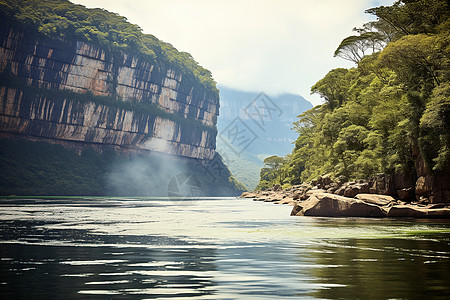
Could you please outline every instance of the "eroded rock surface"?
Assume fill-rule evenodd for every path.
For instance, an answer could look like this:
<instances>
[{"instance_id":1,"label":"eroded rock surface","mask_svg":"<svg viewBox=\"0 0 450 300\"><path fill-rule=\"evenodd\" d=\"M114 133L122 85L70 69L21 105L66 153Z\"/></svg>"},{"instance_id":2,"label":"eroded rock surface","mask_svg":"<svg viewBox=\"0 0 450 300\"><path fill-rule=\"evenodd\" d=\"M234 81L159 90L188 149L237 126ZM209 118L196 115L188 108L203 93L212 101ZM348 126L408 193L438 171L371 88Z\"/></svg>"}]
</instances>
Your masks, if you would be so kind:
<instances>
[{"instance_id":1,"label":"eroded rock surface","mask_svg":"<svg viewBox=\"0 0 450 300\"><path fill-rule=\"evenodd\" d=\"M22 85L0 82L0 133L35 139L46 139L54 142L112 146L127 151L154 151L172 154L189 158L210 159L214 158L216 134L215 127L219 110L219 96L217 91L209 88L197 80L188 76L169 64L159 64L137 54L123 53L112 54L98 46L79 41L67 41L37 38L17 29L4 27L0 29L0 71L20 81Z\"/></svg>"},{"instance_id":2,"label":"eroded rock surface","mask_svg":"<svg viewBox=\"0 0 450 300\"><path fill-rule=\"evenodd\" d=\"M370 193L375 190L369 188L371 183L361 180L344 183L333 182L327 177L323 178L319 176L318 180L292 187L284 191L278 187L265 191L246 192L240 197L251 198L255 201L259 201L272 202L278 204L288 204L293 206L291 216L311 216L334 217L373 217L412 218L450 218L450 207L449 203L427 204L424 202L406 202L404 197ZM352 195L352 197L343 196L344 194ZM372 184L377 185L377 180ZM335 193L329 193L333 189Z\"/></svg>"},{"instance_id":3,"label":"eroded rock surface","mask_svg":"<svg viewBox=\"0 0 450 300\"><path fill-rule=\"evenodd\" d=\"M379 206L359 200L327 193L318 193L313 195L301 204L302 209L295 215L332 217L385 217L386 215L384 211Z\"/></svg>"}]
</instances>

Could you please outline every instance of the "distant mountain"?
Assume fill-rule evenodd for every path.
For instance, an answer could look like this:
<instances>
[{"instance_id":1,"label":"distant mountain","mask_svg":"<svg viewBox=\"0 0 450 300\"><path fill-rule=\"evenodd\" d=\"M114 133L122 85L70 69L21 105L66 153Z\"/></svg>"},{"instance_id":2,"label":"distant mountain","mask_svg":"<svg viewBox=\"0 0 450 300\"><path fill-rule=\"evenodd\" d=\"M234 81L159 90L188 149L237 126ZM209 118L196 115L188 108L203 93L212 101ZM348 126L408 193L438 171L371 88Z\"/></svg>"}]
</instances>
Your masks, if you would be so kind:
<instances>
[{"instance_id":1,"label":"distant mountain","mask_svg":"<svg viewBox=\"0 0 450 300\"><path fill-rule=\"evenodd\" d=\"M272 155L283 156L293 151L293 143L297 137L296 132L291 129L299 114L313 107L311 103L299 95L289 94L283 94L273 97L263 93L246 92L232 89L219 85L220 95L220 111L217 124L218 129L217 146L218 151L223 157L225 162L237 179L246 185L249 189L253 189L259 181L259 172L265 157Z\"/></svg>"}]
</instances>

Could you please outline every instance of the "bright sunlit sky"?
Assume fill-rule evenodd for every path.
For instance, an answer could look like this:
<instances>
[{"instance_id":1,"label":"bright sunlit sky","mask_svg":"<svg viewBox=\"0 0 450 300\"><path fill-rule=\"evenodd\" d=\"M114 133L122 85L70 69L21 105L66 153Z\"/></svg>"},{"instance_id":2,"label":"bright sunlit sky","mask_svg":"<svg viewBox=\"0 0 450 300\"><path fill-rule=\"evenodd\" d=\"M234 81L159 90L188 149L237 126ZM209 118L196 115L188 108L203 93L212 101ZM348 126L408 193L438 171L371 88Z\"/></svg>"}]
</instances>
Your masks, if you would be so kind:
<instances>
[{"instance_id":1,"label":"bright sunlit sky","mask_svg":"<svg viewBox=\"0 0 450 300\"><path fill-rule=\"evenodd\" d=\"M90 8L99 7L126 17L130 22L139 25L145 33L149 33L166 42L170 43L180 51L187 51L204 67L210 70L217 84L246 91L263 92L272 95L283 93L300 94L315 105L323 101L316 95L310 95L310 88L331 69L339 67L352 68L353 64L342 59L333 57L334 51L344 38L353 34L352 29L376 18L363 12L368 8L383 5L391 5L394 0L199 0L72 0L72 2L84 5Z\"/></svg>"}]
</instances>

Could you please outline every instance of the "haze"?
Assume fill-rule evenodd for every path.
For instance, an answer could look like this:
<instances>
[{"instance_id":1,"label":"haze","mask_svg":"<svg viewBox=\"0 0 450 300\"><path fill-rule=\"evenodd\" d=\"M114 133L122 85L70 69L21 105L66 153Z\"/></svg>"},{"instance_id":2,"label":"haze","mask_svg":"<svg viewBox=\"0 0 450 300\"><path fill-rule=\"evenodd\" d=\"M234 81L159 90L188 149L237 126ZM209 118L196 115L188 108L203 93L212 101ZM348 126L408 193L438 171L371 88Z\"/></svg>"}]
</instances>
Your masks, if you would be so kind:
<instances>
[{"instance_id":1,"label":"haze","mask_svg":"<svg viewBox=\"0 0 450 300\"><path fill-rule=\"evenodd\" d=\"M338 67L353 67L352 63L339 58L333 58L333 54L342 39L352 34L352 29L376 18L364 13L365 9L382 5L391 5L394 0L316 0L310 1L296 0L232 0L222 1L200 0L135 0L131 1L115 0L76 0L72 2L91 7L100 7L124 16L132 23L139 25L145 33L149 33L166 42L170 43L179 50L188 52L203 66L211 71L215 80L221 85L240 90L258 92L263 91L271 95L286 93L300 94L315 105L320 104L321 100L317 95L310 95L310 87L323 77L330 69Z\"/></svg>"}]
</instances>

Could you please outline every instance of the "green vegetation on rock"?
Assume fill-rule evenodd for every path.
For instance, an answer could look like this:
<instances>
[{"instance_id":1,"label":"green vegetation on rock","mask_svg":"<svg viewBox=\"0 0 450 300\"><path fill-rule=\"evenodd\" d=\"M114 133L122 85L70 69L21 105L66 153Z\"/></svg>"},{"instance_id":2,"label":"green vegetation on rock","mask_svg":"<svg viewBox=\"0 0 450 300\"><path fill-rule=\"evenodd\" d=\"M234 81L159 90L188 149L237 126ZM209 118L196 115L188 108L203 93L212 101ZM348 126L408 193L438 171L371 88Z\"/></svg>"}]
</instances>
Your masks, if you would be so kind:
<instances>
[{"instance_id":1,"label":"green vegetation on rock","mask_svg":"<svg viewBox=\"0 0 450 300\"><path fill-rule=\"evenodd\" d=\"M292 154L284 158L281 167L262 169L260 188L270 187L274 184L295 184L313 179L320 175L330 174L343 180L370 177L378 173L437 174L450 172L450 9L447 1L437 0L404 0L395 2L392 6L372 8L366 11L378 17L378 21L366 24L361 29L354 29L359 34L345 39L334 54L356 63L357 67L349 69L333 69L310 90L324 98L324 103L300 115L294 126L299 135Z\"/></svg>"},{"instance_id":2,"label":"green vegetation on rock","mask_svg":"<svg viewBox=\"0 0 450 300\"><path fill-rule=\"evenodd\" d=\"M89 9L81 5L77 5L65 0L0 0L0 18L2 24L13 24L19 26L30 34L33 33L39 36L55 39L70 40L79 40L98 45L112 54L122 51L135 54L160 66L173 67L181 71L185 76L195 78L210 91L217 93L216 83L213 79L210 71L200 66L189 53L180 52L171 45L160 40L150 34L144 34L139 26L129 23L125 17L99 8Z\"/></svg>"}]
</instances>

